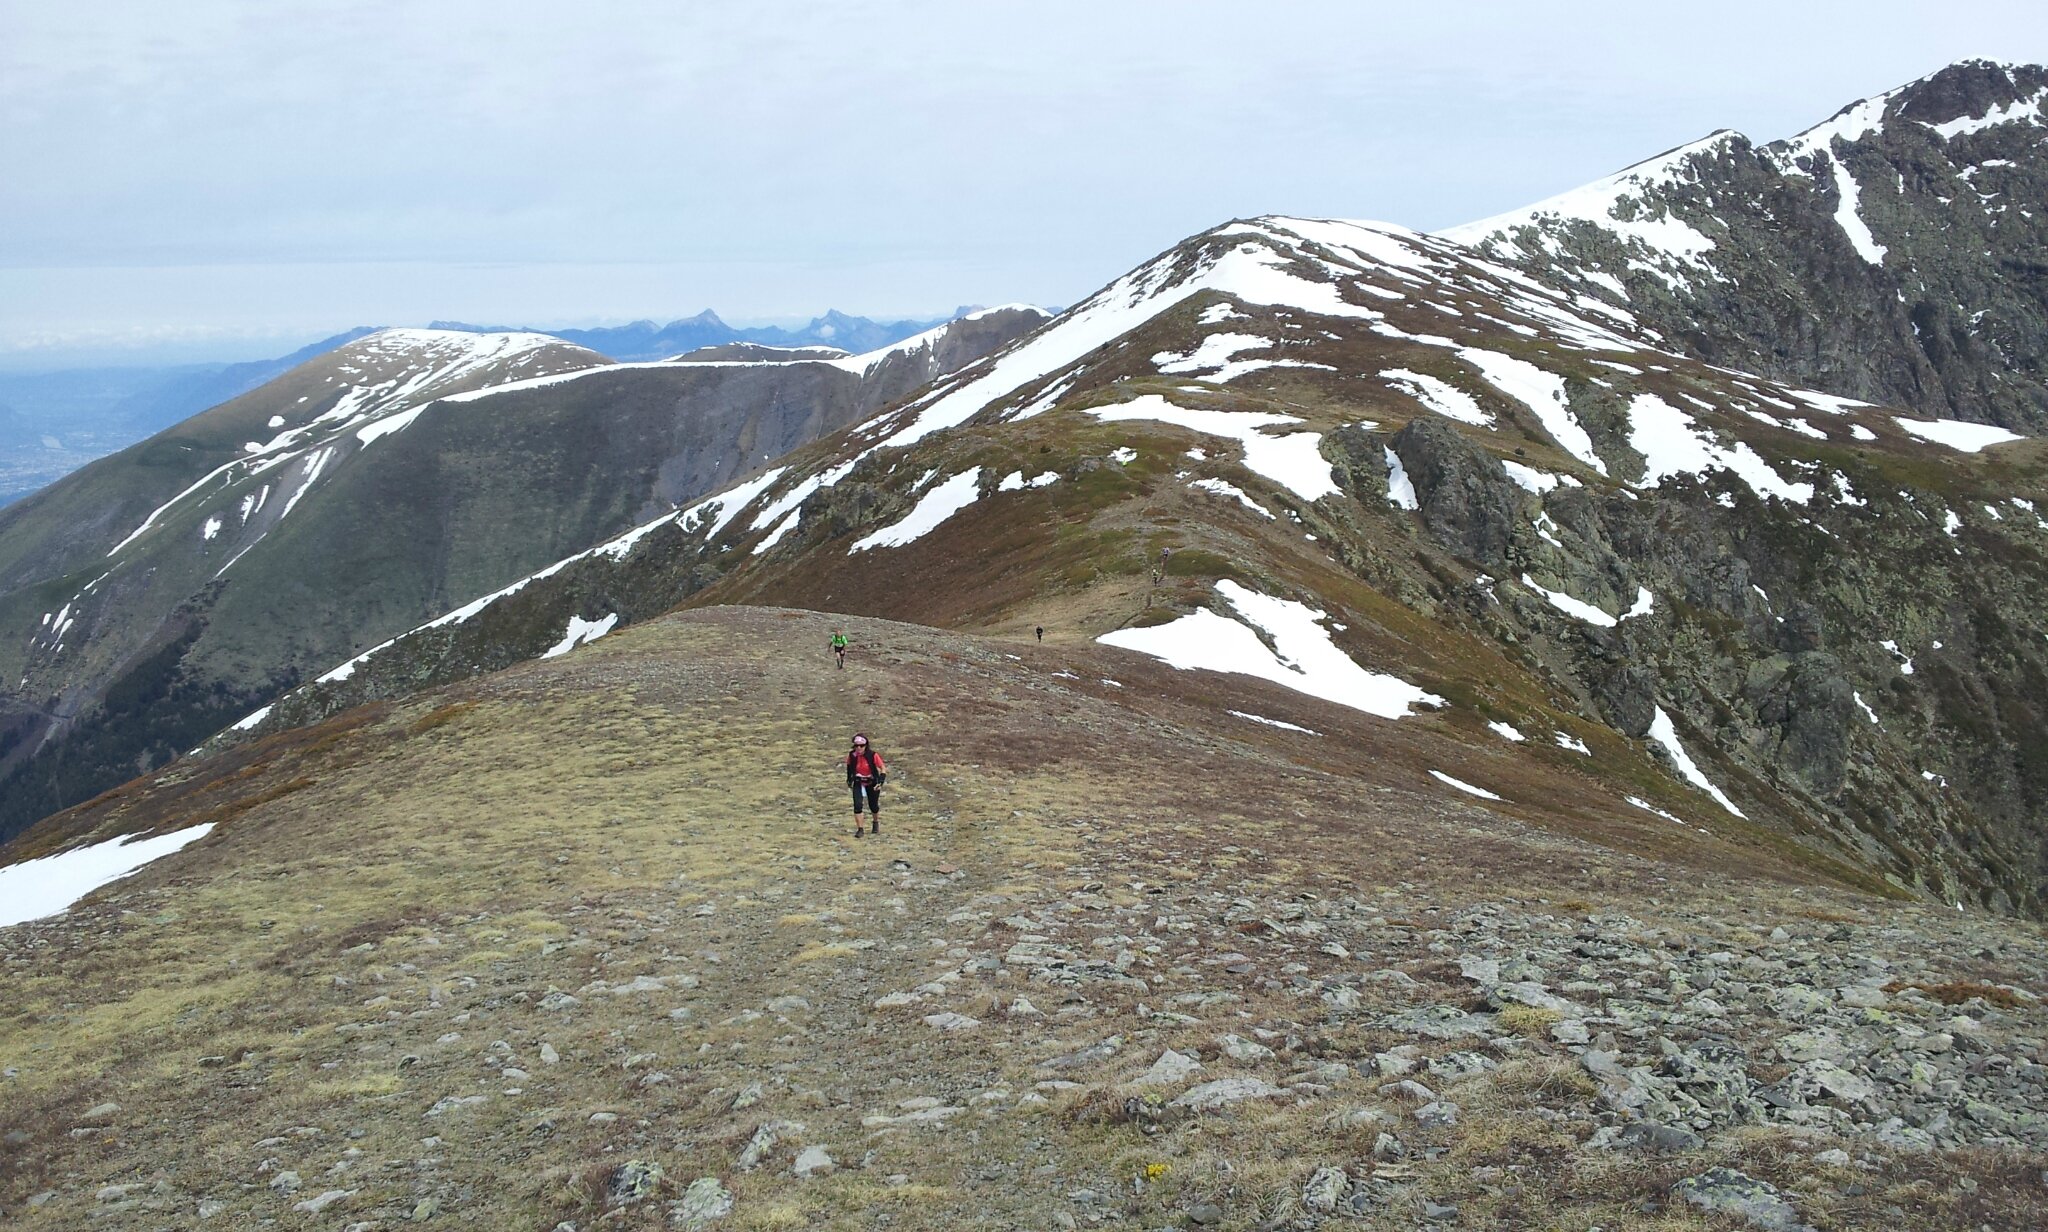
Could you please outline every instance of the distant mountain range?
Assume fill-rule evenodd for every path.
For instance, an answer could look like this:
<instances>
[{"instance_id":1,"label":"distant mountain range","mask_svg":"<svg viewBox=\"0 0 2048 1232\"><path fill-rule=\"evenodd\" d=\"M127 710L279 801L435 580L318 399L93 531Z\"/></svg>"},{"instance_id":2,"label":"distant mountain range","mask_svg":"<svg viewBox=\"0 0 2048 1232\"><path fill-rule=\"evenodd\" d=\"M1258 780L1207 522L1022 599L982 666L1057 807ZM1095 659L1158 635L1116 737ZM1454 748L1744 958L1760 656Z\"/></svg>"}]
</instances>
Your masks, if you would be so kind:
<instances>
[{"instance_id":1,"label":"distant mountain range","mask_svg":"<svg viewBox=\"0 0 2048 1232\"><path fill-rule=\"evenodd\" d=\"M979 306L963 306L947 317L918 321L879 322L832 310L797 329L774 327L734 328L711 311L661 324L646 319L621 326L584 329L558 329L542 331L624 362L666 359L709 346L746 342L776 347L828 346L853 354L879 349L975 311ZM458 322L434 322L432 328L488 333L516 332L516 327L474 325Z\"/></svg>"}]
</instances>

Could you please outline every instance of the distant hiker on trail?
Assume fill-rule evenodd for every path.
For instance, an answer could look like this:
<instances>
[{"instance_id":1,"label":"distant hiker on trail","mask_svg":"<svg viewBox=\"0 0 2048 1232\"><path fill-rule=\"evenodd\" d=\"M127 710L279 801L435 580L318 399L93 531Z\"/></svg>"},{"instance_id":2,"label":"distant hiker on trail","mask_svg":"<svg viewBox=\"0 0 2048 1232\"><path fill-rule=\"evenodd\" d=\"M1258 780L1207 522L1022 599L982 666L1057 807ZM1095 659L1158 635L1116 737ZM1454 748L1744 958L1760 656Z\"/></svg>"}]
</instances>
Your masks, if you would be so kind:
<instances>
[{"instance_id":1,"label":"distant hiker on trail","mask_svg":"<svg viewBox=\"0 0 2048 1232\"><path fill-rule=\"evenodd\" d=\"M1036 626L1035 629L1037 641L1042 643L1044 632L1043 626Z\"/></svg>"},{"instance_id":2,"label":"distant hiker on trail","mask_svg":"<svg viewBox=\"0 0 2048 1232\"><path fill-rule=\"evenodd\" d=\"M883 757L870 745L865 734L856 733L850 750L845 760L846 780L852 792L855 821L854 837L862 836L861 819L864 809L872 815L872 833L879 834L879 790L886 781L886 767Z\"/></svg>"},{"instance_id":3,"label":"distant hiker on trail","mask_svg":"<svg viewBox=\"0 0 2048 1232\"><path fill-rule=\"evenodd\" d=\"M837 660L837 667L843 671L845 664L845 659L848 647L848 640L842 631L835 629L831 639L830 646Z\"/></svg>"}]
</instances>

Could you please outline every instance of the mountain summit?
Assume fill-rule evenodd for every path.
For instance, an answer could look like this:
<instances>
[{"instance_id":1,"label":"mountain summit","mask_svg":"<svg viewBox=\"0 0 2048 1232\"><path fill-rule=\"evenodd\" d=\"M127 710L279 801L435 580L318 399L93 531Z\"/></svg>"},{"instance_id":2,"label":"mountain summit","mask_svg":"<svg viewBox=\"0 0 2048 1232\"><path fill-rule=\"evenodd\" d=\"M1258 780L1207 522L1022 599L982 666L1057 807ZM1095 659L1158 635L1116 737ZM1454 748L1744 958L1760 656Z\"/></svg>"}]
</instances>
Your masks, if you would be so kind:
<instances>
[{"instance_id":1,"label":"mountain summit","mask_svg":"<svg viewBox=\"0 0 2048 1232\"><path fill-rule=\"evenodd\" d=\"M1837 394L2033 432L2048 430L2048 291L2037 274L2048 258L2048 68L1970 60L1851 106L1795 137L1761 146L1725 130L1559 197L1442 233L1630 314L1672 346L1712 363L1810 385Z\"/></svg>"}]
</instances>

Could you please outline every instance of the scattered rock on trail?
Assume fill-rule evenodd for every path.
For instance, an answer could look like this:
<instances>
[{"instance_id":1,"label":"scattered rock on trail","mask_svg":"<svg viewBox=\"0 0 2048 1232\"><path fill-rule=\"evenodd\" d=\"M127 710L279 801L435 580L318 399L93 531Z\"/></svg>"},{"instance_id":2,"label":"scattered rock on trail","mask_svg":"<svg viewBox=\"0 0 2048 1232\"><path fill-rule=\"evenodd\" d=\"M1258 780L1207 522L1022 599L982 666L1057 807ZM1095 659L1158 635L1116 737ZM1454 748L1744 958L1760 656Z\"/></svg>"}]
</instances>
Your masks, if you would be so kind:
<instances>
[{"instance_id":1,"label":"scattered rock on trail","mask_svg":"<svg viewBox=\"0 0 2048 1232\"><path fill-rule=\"evenodd\" d=\"M1765 1232L1813 1232L1811 1226L1801 1222L1794 1207L1773 1186L1726 1167L1716 1167L1679 1181L1673 1188L1674 1193L1690 1204L1710 1213L1732 1215Z\"/></svg>"},{"instance_id":2,"label":"scattered rock on trail","mask_svg":"<svg viewBox=\"0 0 2048 1232\"><path fill-rule=\"evenodd\" d=\"M734 1202L733 1195L716 1176L704 1176L693 1181L686 1189L682 1198L671 1206L671 1224L685 1232L698 1232L709 1224L726 1216L731 1212Z\"/></svg>"},{"instance_id":3,"label":"scattered rock on trail","mask_svg":"<svg viewBox=\"0 0 2048 1232\"><path fill-rule=\"evenodd\" d=\"M1197 1112L1211 1111L1229 1104L1246 1100L1285 1097L1290 1093L1259 1078L1237 1077L1214 1080L1190 1089L1170 1102L1170 1106Z\"/></svg>"},{"instance_id":4,"label":"scattered rock on trail","mask_svg":"<svg viewBox=\"0 0 2048 1232\"><path fill-rule=\"evenodd\" d=\"M613 1172L607 1187L607 1203L613 1206L631 1206L643 1201L657 1192L664 1178L664 1171L658 1162L633 1159L620 1164Z\"/></svg>"},{"instance_id":5,"label":"scattered rock on trail","mask_svg":"<svg viewBox=\"0 0 2048 1232\"><path fill-rule=\"evenodd\" d=\"M806 1148L797 1155L793 1168L794 1175L800 1178L828 1175L836 1170L836 1162L824 1147L813 1145Z\"/></svg>"},{"instance_id":6,"label":"scattered rock on trail","mask_svg":"<svg viewBox=\"0 0 2048 1232\"><path fill-rule=\"evenodd\" d=\"M1159 1086L1178 1085L1203 1068L1199 1060L1168 1048L1145 1073L1135 1080L1138 1085Z\"/></svg>"}]
</instances>

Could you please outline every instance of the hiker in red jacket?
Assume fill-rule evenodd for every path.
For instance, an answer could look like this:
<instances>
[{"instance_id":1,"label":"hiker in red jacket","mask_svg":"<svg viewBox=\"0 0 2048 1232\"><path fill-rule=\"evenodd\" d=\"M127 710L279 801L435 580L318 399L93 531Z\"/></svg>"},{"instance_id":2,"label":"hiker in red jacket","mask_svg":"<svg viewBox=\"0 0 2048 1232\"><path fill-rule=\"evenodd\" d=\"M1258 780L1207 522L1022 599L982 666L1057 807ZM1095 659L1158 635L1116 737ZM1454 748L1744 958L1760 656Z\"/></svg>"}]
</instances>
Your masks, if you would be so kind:
<instances>
[{"instance_id":1,"label":"hiker in red jacket","mask_svg":"<svg viewBox=\"0 0 2048 1232\"><path fill-rule=\"evenodd\" d=\"M883 757L871 746L865 734L856 733L845 761L846 781L852 792L855 820L854 837L862 836L862 814L864 809L872 815L872 833L879 834L879 790L886 780L886 767Z\"/></svg>"}]
</instances>

